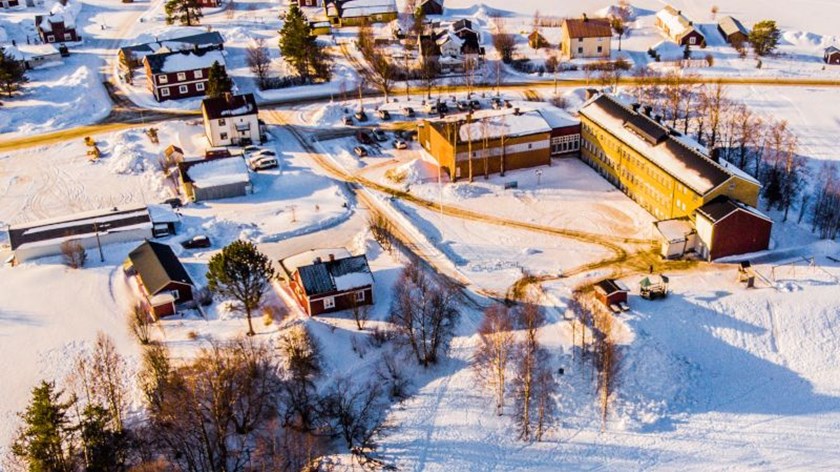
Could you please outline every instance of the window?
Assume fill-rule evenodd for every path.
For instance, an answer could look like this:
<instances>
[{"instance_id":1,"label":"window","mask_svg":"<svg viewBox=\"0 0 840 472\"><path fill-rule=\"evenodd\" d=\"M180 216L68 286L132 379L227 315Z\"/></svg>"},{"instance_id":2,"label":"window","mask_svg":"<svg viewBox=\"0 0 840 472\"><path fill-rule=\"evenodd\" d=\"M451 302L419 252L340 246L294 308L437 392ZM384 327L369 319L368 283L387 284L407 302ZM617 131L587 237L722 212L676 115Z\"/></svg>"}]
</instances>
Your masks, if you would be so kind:
<instances>
[{"instance_id":1,"label":"window","mask_svg":"<svg viewBox=\"0 0 840 472\"><path fill-rule=\"evenodd\" d=\"M221 134L220 132L220 139L223 140L227 140L228 138L228 134L226 132L222 132Z\"/></svg>"},{"instance_id":2,"label":"window","mask_svg":"<svg viewBox=\"0 0 840 472\"><path fill-rule=\"evenodd\" d=\"M693 44L692 45L696 44L696 38L694 37L690 37L689 40L689 44Z\"/></svg>"},{"instance_id":3,"label":"window","mask_svg":"<svg viewBox=\"0 0 840 472\"><path fill-rule=\"evenodd\" d=\"M583 47L578 47L578 53L581 54L583 53Z\"/></svg>"},{"instance_id":4,"label":"window","mask_svg":"<svg viewBox=\"0 0 840 472\"><path fill-rule=\"evenodd\" d=\"M164 87L162 88L161 89L161 96L166 97L170 95L170 92L168 87Z\"/></svg>"},{"instance_id":5,"label":"window","mask_svg":"<svg viewBox=\"0 0 840 472\"><path fill-rule=\"evenodd\" d=\"M158 75L158 83L163 84L164 84L168 83L168 77L164 74L162 75Z\"/></svg>"},{"instance_id":6,"label":"window","mask_svg":"<svg viewBox=\"0 0 840 472\"><path fill-rule=\"evenodd\" d=\"M179 93L184 94L188 93L188 88L186 85L182 85L180 86L179 87Z\"/></svg>"},{"instance_id":7,"label":"window","mask_svg":"<svg viewBox=\"0 0 840 472\"><path fill-rule=\"evenodd\" d=\"M72 39L72 34L70 33L65 33L64 36L65 41L71 41Z\"/></svg>"},{"instance_id":8,"label":"window","mask_svg":"<svg viewBox=\"0 0 840 472\"><path fill-rule=\"evenodd\" d=\"M219 118L218 123L220 126L225 126L226 122L225 119L220 119Z\"/></svg>"},{"instance_id":9,"label":"window","mask_svg":"<svg viewBox=\"0 0 840 472\"><path fill-rule=\"evenodd\" d=\"M170 291L170 293L173 297L176 301L177 300L180 298L179 295L179 291L177 290L174 290Z\"/></svg>"},{"instance_id":10,"label":"window","mask_svg":"<svg viewBox=\"0 0 840 472\"><path fill-rule=\"evenodd\" d=\"M186 79L186 73L184 72L181 72L177 73L177 80L180 81L185 81Z\"/></svg>"},{"instance_id":11,"label":"window","mask_svg":"<svg viewBox=\"0 0 840 472\"><path fill-rule=\"evenodd\" d=\"M581 43L583 42L583 38L578 38L578 42Z\"/></svg>"},{"instance_id":12,"label":"window","mask_svg":"<svg viewBox=\"0 0 840 472\"><path fill-rule=\"evenodd\" d=\"M355 301L357 302L361 302L365 301L365 294L364 290L359 291L355 292Z\"/></svg>"},{"instance_id":13,"label":"window","mask_svg":"<svg viewBox=\"0 0 840 472\"><path fill-rule=\"evenodd\" d=\"M201 70L196 70L194 73L194 78L198 79L203 78L203 71Z\"/></svg>"},{"instance_id":14,"label":"window","mask_svg":"<svg viewBox=\"0 0 840 472\"><path fill-rule=\"evenodd\" d=\"M202 82L196 84L196 90L199 91L204 91L205 89L205 84Z\"/></svg>"},{"instance_id":15,"label":"window","mask_svg":"<svg viewBox=\"0 0 840 472\"><path fill-rule=\"evenodd\" d=\"M55 42L55 36L53 35L48 35L47 38L47 42L50 43Z\"/></svg>"},{"instance_id":16,"label":"window","mask_svg":"<svg viewBox=\"0 0 840 472\"><path fill-rule=\"evenodd\" d=\"M602 46L598 46L597 48L597 52L600 53L604 52L603 51L603 47Z\"/></svg>"},{"instance_id":17,"label":"window","mask_svg":"<svg viewBox=\"0 0 840 472\"><path fill-rule=\"evenodd\" d=\"M335 307L335 301L334 297L328 297L323 299L325 309L330 309Z\"/></svg>"}]
</instances>

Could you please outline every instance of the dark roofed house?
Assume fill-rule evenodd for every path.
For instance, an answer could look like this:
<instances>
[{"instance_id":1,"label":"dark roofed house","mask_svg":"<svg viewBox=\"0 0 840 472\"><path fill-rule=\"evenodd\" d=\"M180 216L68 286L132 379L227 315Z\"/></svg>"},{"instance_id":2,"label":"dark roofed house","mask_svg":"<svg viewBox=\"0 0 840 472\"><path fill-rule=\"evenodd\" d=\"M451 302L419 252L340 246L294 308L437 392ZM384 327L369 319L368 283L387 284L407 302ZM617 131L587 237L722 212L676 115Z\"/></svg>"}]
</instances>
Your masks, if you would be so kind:
<instances>
[{"instance_id":1,"label":"dark roofed house","mask_svg":"<svg viewBox=\"0 0 840 472\"><path fill-rule=\"evenodd\" d=\"M422 0L417 8L424 16L435 15L443 15L443 6L444 0Z\"/></svg>"},{"instance_id":2,"label":"dark roofed house","mask_svg":"<svg viewBox=\"0 0 840 472\"><path fill-rule=\"evenodd\" d=\"M312 250L284 259L280 262L292 292L302 307L310 316L350 309L357 306L373 304L373 277L365 255L353 256L345 249L328 249Z\"/></svg>"},{"instance_id":3,"label":"dark roofed house","mask_svg":"<svg viewBox=\"0 0 840 472\"><path fill-rule=\"evenodd\" d=\"M143 59L146 55L174 51L211 48L221 50L224 46L224 40L219 32L211 31L192 35L129 46L124 47L119 50L118 55L120 59L120 63L123 68L136 68L142 65Z\"/></svg>"},{"instance_id":4,"label":"dark roofed house","mask_svg":"<svg viewBox=\"0 0 840 472\"><path fill-rule=\"evenodd\" d=\"M840 49L834 46L830 46L824 50L824 62L828 64L840 64Z\"/></svg>"},{"instance_id":5,"label":"dark roofed house","mask_svg":"<svg viewBox=\"0 0 840 472\"><path fill-rule=\"evenodd\" d=\"M625 311L629 308L627 305L627 299L629 290L622 282L612 279L606 279L599 282L594 285L595 293L596 298L603 304L614 312Z\"/></svg>"},{"instance_id":6,"label":"dark roofed house","mask_svg":"<svg viewBox=\"0 0 840 472\"><path fill-rule=\"evenodd\" d=\"M250 94L235 95L231 93L225 93L217 97L204 99L201 105L205 128L205 134L211 146L245 145L262 142L262 135L258 115L258 107L254 95Z\"/></svg>"},{"instance_id":7,"label":"dark roofed house","mask_svg":"<svg viewBox=\"0 0 840 472\"><path fill-rule=\"evenodd\" d=\"M733 255L762 251L768 249L772 228L772 220L754 208L725 196L719 196L696 210L695 222L698 239L696 251L700 256L708 260L712 260Z\"/></svg>"},{"instance_id":8,"label":"dark roofed house","mask_svg":"<svg viewBox=\"0 0 840 472\"><path fill-rule=\"evenodd\" d=\"M729 44L740 47L746 44L748 40L749 32L740 21L731 16L723 16L718 22L718 30Z\"/></svg>"},{"instance_id":9,"label":"dark roofed house","mask_svg":"<svg viewBox=\"0 0 840 472\"><path fill-rule=\"evenodd\" d=\"M146 241L128 254L131 268L146 299L151 314L156 318L176 314L176 306L193 301L194 284L183 266L169 245L150 241Z\"/></svg>"}]
</instances>

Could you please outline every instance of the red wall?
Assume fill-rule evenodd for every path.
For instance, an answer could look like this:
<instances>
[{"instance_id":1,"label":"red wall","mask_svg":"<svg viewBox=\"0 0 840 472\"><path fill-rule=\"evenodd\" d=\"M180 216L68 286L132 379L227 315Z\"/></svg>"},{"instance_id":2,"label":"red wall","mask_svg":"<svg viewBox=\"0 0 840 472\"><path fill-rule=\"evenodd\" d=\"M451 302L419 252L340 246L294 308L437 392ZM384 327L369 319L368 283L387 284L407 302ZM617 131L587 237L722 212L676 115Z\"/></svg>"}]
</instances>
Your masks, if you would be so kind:
<instances>
[{"instance_id":1,"label":"red wall","mask_svg":"<svg viewBox=\"0 0 840 472\"><path fill-rule=\"evenodd\" d=\"M766 220L742 211L738 211L715 224L710 251L710 259L715 259L732 255L742 254L764 250L768 248L772 226L772 223Z\"/></svg>"}]
</instances>

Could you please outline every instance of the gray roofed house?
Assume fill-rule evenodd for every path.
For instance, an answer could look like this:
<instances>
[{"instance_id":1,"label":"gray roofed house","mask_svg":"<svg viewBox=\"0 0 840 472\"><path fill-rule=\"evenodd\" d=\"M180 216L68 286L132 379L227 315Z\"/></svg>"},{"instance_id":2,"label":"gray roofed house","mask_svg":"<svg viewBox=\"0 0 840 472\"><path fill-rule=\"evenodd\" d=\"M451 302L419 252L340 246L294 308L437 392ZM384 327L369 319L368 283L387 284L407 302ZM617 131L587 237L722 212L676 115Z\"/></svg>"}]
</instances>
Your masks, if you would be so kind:
<instances>
[{"instance_id":1,"label":"gray roofed house","mask_svg":"<svg viewBox=\"0 0 840 472\"><path fill-rule=\"evenodd\" d=\"M224 40L219 32L213 31L175 38L160 40L148 43L134 45L121 48L118 53L121 65L133 68L140 67L142 63L142 58L150 54L183 50L191 50L197 48L208 48L223 49L224 45Z\"/></svg>"},{"instance_id":2,"label":"gray roofed house","mask_svg":"<svg viewBox=\"0 0 840 472\"><path fill-rule=\"evenodd\" d=\"M286 275L287 280L297 300L308 314L315 315L342 310L373 303L373 287L374 279L365 255L351 256L345 248L333 249L313 250L284 259L280 263Z\"/></svg>"},{"instance_id":3,"label":"gray roofed house","mask_svg":"<svg viewBox=\"0 0 840 472\"><path fill-rule=\"evenodd\" d=\"M749 34L749 30L738 20L731 16L723 16L718 22L718 29L719 31L727 42L733 45L742 45L747 42Z\"/></svg>"},{"instance_id":4,"label":"gray roofed house","mask_svg":"<svg viewBox=\"0 0 840 472\"><path fill-rule=\"evenodd\" d=\"M185 303L193 300L193 294L194 284L184 267L169 245L150 241L146 241L129 253L128 259L154 316L159 317L174 314L175 305Z\"/></svg>"}]
</instances>

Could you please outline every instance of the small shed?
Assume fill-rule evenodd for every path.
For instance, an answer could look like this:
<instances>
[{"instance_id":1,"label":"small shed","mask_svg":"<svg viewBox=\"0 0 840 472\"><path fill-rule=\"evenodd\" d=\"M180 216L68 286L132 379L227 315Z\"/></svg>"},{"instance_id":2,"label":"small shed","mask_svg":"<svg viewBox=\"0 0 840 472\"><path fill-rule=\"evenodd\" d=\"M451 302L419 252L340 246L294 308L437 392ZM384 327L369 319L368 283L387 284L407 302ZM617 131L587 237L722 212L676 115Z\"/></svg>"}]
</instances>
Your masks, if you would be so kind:
<instances>
[{"instance_id":1,"label":"small shed","mask_svg":"<svg viewBox=\"0 0 840 472\"><path fill-rule=\"evenodd\" d=\"M603 304L614 312L624 311L628 310L627 300L629 289L620 281L613 279L605 279L595 284L594 288L596 298Z\"/></svg>"},{"instance_id":2,"label":"small shed","mask_svg":"<svg viewBox=\"0 0 840 472\"><path fill-rule=\"evenodd\" d=\"M718 29L726 41L733 46L739 46L744 45L748 42L749 31L740 21L731 16L723 16L718 22Z\"/></svg>"},{"instance_id":3,"label":"small shed","mask_svg":"<svg viewBox=\"0 0 840 472\"><path fill-rule=\"evenodd\" d=\"M659 232L661 244L661 257L668 259L677 259L683 257L687 252L694 252L697 240L696 231L690 221L686 218L671 219L659 221L654 224Z\"/></svg>"},{"instance_id":4,"label":"small shed","mask_svg":"<svg viewBox=\"0 0 840 472\"><path fill-rule=\"evenodd\" d=\"M230 157L203 161L183 162L178 164L181 183L185 195L192 201L214 200L244 196L251 192L252 187L247 167L242 157Z\"/></svg>"},{"instance_id":5,"label":"small shed","mask_svg":"<svg viewBox=\"0 0 840 472\"><path fill-rule=\"evenodd\" d=\"M830 46L824 50L824 62L828 64L840 64L840 49L834 46Z\"/></svg>"}]
</instances>

